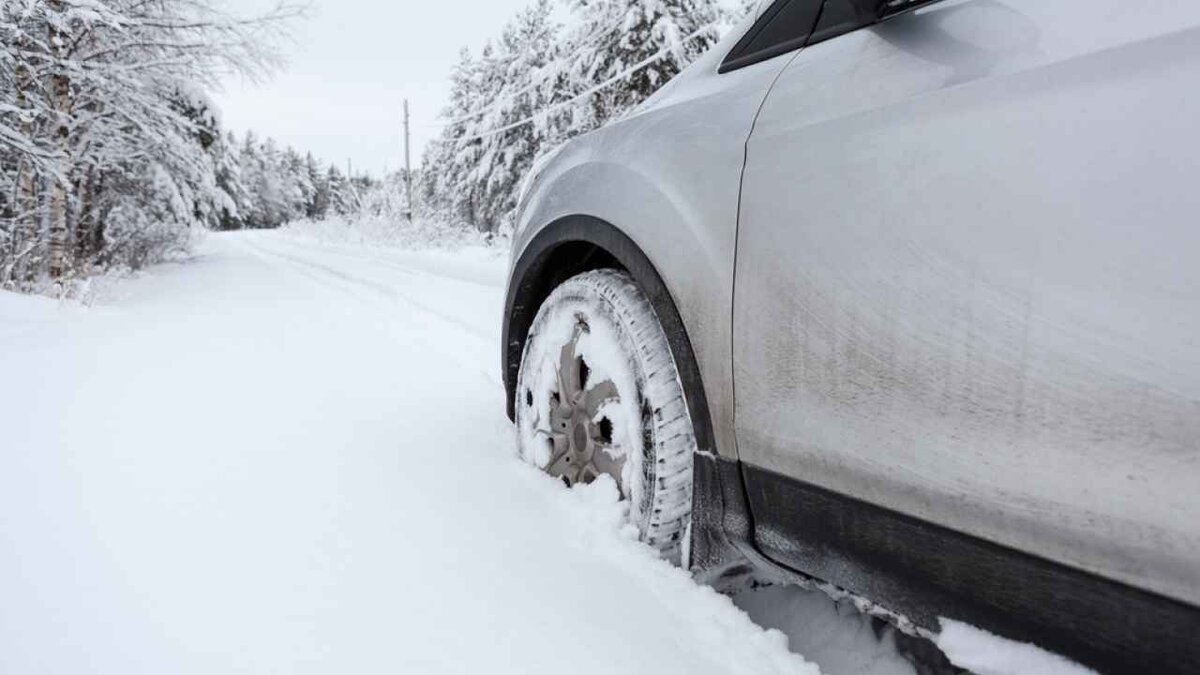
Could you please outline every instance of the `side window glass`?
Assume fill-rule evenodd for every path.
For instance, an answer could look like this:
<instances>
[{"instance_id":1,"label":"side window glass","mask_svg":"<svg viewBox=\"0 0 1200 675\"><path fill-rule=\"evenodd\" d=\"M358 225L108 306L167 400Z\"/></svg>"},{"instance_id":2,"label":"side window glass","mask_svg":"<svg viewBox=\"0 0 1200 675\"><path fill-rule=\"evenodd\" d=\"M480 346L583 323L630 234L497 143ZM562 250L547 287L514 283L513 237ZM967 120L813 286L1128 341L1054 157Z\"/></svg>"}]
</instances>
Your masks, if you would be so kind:
<instances>
[{"instance_id":1,"label":"side window glass","mask_svg":"<svg viewBox=\"0 0 1200 675\"><path fill-rule=\"evenodd\" d=\"M824 8L810 37L806 44L810 45L842 35L872 24L896 14L905 12L938 1L936 0L825 0Z\"/></svg>"},{"instance_id":2,"label":"side window glass","mask_svg":"<svg viewBox=\"0 0 1200 675\"><path fill-rule=\"evenodd\" d=\"M718 70L723 73L771 58L803 46L811 33L821 13L822 0L776 0L761 16L742 39L736 44Z\"/></svg>"},{"instance_id":3,"label":"side window glass","mask_svg":"<svg viewBox=\"0 0 1200 675\"><path fill-rule=\"evenodd\" d=\"M836 37L878 21L881 2L877 0L826 0L817 25L807 43L813 44Z\"/></svg>"}]
</instances>

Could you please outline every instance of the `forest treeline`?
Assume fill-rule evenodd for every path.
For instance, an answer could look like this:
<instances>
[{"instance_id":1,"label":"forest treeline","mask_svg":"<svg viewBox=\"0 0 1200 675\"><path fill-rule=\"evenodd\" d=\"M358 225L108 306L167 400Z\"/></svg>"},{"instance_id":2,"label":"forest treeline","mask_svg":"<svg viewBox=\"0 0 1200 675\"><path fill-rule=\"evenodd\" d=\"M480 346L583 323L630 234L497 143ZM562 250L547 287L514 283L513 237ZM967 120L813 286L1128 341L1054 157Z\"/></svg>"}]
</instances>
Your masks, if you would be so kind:
<instances>
[{"instance_id":1,"label":"forest treeline","mask_svg":"<svg viewBox=\"0 0 1200 675\"><path fill-rule=\"evenodd\" d=\"M218 0L0 0L0 287L25 290L111 266L141 266L187 246L195 232L241 216L239 197L254 193L256 186L239 184L241 154L228 147L217 110L206 93L231 74L260 79L271 74L279 62L275 46L287 21L301 14L299 9L285 4L255 18L228 14Z\"/></svg>"},{"instance_id":2,"label":"forest treeline","mask_svg":"<svg viewBox=\"0 0 1200 675\"><path fill-rule=\"evenodd\" d=\"M464 50L451 76L451 98L443 114L445 125L439 138L427 148L422 165L422 207L430 216L473 226L485 232L503 231L512 225L519 185L537 157L573 136L595 129L638 105L717 41L733 18L717 0L565 0L565 20L555 21L555 1L537 0L506 24L497 39L476 53ZM742 12L757 1L744 0Z\"/></svg>"},{"instance_id":3,"label":"forest treeline","mask_svg":"<svg viewBox=\"0 0 1200 675\"><path fill-rule=\"evenodd\" d=\"M346 175L306 154L248 134L238 138L225 130L208 92L232 74L252 79L268 77L280 64L276 47L288 24L303 11L286 3L263 15L246 17L227 13L221 0L0 0L0 288L32 290L114 266L139 267L186 249L200 230L277 226L299 218L319 219L332 215L390 218L401 228L408 217L493 234L511 227L518 185L536 158L570 137L594 129L637 105L715 42L729 17L715 0L536 0L507 24L494 41L475 53L464 50L454 71L441 135L430 144L413 176L415 204L406 203L403 174L373 178Z\"/></svg>"},{"instance_id":4,"label":"forest treeline","mask_svg":"<svg viewBox=\"0 0 1200 675\"><path fill-rule=\"evenodd\" d=\"M206 224L212 230L234 230L256 228L275 228L302 218L321 219L331 216L351 216L363 208L363 195L373 192L379 183L365 173L345 174L335 165L320 162L310 153L301 154L291 147L281 147L271 138L259 139L252 131L239 138L230 132L208 149L217 162L216 184L224 203Z\"/></svg>"}]
</instances>

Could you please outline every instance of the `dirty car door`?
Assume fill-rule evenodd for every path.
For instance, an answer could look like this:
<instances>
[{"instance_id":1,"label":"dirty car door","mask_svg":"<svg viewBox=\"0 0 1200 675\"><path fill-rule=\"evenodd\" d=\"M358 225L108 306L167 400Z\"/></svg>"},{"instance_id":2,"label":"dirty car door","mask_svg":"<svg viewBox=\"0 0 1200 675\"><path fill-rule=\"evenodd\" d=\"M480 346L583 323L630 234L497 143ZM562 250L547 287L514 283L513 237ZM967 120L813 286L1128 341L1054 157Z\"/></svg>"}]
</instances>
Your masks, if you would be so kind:
<instances>
[{"instance_id":1,"label":"dirty car door","mask_svg":"<svg viewBox=\"0 0 1200 675\"><path fill-rule=\"evenodd\" d=\"M1191 183L1200 172L1200 8L1193 3L1156 3L1155 11L1121 0L1096 0L1081 14L1077 3L1034 0L939 2L804 48L781 75L760 113L748 149L739 225L734 322L736 430L761 548L775 558L833 573L855 567L839 553L795 541L805 516L800 502L769 503L766 487L783 481L844 504L869 503L916 520L1200 606L1200 297L1199 191Z\"/></svg>"}]
</instances>

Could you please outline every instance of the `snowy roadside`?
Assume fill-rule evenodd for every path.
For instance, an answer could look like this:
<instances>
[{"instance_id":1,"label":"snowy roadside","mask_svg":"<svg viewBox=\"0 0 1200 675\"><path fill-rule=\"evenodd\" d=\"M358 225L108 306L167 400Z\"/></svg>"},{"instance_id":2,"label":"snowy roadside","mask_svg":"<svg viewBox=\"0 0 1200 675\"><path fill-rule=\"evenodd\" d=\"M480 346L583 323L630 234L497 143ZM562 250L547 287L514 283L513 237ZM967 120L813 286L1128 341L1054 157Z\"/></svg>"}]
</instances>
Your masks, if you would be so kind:
<instances>
[{"instance_id":1,"label":"snowy roadside","mask_svg":"<svg viewBox=\"0 0 1200 675\"><path fill-rule=\"evenodd\" d=\"M5 673L418 672L572 672L814 673L818 670L787 650L783 634L761 630L727 600L652 556L620 529L615 489L610 483L569 491L514 459L510 425L502 414L495 350L501 272L504 259L465 261L448 276L436 274L438 255L403 254L327 249L266 233L210 236L194 261L159 267L124 287L118 302L91 308L1 293L0 410L8 440L0 462L0 667Z\"/></svg>"},{"instance_id":2,"label":"snowy roadside","mask_svg":"<svg viewBox=\"0 0 1200 675\"><path fill-rule=\"evenodd\" d=\"M730 601L658 559L620 526L622 507L611 482L569 490L516 460L511 424L504 418L497 351L507 251L478 245L406 250L276 231L211 235L195 256L107 286L92 305L0 292L0 425L5 431L0 481L0 673L417 672L572 672L817 673L802 653L829 675L908 675L915 672L886 631L820 593L785 587L747 591ZM1051 656L955 625L942 646L959 662L983 675L1084 672Z\"/></svg>"},{"instance_id":3,"label":"snowy roadside","mask_svg":"<svg viewBox=\"0 0 1200 675\"><path fill-rule=\"evenodd\" d=\"M419 219L409 222L398 217L378 216L363 213L351 217L337 216L316 220L304 219L290 222L276 232L283 236L324 244L343 245L359 245L412 251L445 250L457 250L465 248L489 248L508 252L508 240L496 235L490 239L482 233L464 226L451 226L435 221Z\"/></svg>"}]
</instances>

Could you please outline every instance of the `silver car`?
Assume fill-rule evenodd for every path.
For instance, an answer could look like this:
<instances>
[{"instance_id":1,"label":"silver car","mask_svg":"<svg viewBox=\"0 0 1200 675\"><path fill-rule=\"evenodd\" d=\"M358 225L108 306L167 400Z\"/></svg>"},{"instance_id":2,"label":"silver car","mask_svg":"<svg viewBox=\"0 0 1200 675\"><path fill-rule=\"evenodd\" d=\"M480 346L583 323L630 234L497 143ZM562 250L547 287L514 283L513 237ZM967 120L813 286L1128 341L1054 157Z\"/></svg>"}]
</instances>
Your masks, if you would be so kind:
<instances>
[{"instance_id":1,"label":"silver car","mask_svg":"<svg viewBox=\"0 0 1200 675\"><path fill-rule=\"evenodd\" d=\"M522 195L504 326L504 378L523 457L569 484L611 479L629 503L630 519L644 541L712 583L756 570L818 581L884 608L907 630L929 636L945 617L1054 649L1103 672L1200 673L1200 3L1189 0L778 0L764 5L728 38L625 119L571 142L536 169Z\"/></svg>"}]
</instances>

